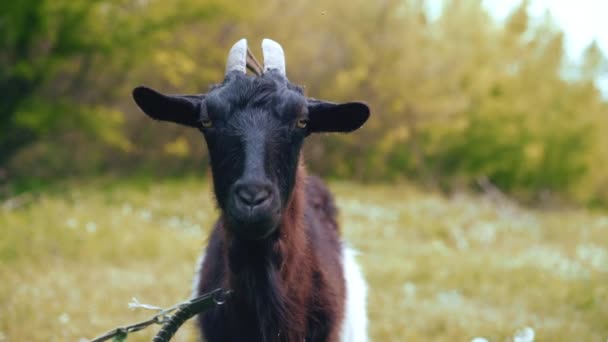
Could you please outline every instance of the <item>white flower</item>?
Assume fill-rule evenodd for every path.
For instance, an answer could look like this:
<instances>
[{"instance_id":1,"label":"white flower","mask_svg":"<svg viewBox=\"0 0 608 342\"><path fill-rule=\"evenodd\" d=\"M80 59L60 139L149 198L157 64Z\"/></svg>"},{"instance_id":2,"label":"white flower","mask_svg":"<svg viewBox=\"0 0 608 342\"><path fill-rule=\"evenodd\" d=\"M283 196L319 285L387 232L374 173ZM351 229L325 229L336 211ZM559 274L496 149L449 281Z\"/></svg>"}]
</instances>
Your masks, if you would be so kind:
<instances>
[{"instance_id":1,"label":"white flower","mask_svg":"<svg viewBox=\"0 0 608 342\"><path fill-rule=\"evenodd\" d=\"M462 305L462 304L464 300L461 294L458 290L452 290L448 291L445 291L441 292L436 295L437 300L442 304L446 306L451 306L456 307Z\"/></svg>"},{"instance_id":2,"label":"white flower","mask_svg":"<svg viewBox=\"0 0 608 342\"><path fill-rule=\"evenodd\" d=\"M406 297L411 298L415 297L416 296L417 288L416 284L415 284L411 282L406 282L403 286L403 290Z\"/></svg>"},{"instance_id":3,"label":"white flower","mask_svg":"<svg viewBox=\"0 0 608 342\"><path fill-rule=\"evenodd\" d=\"M92 234L96 232L97 228L97 227L96 223L92 222L88 222L85 227L85 228L87 232Z\"/></svg>"},{"instance_id":4,"label":"white flower","mask_svg":"<svg viewBox=\"0 0 608 342\"><path fill-rule=\"evenodd\" d=\"M608 272L608 254L607 250L598 245L590 244L582 244L577 246L576 250L576 254L579 260L581 260L589 264L593 268L600 271Z\"/></svg>"},{"instance_id":5,"label":"white flower","mask_svg":"<svg viewBox=\"0 0 608 342\"><path fill-rule=\"evenodd\" d=\"M526 327L522 329L518 331L517 331L513 339L513 342L533 342L535 337L535 332L533 328L530 327Z\"/></svg>"},{"instance_id":6,"label":"white flower","mask_svg":"<svg viewBox=\"0 0 608 342\"><path fill-rule=\"evenodd\" d=\"M168 220L168 224L170 228L179 228L181 224L181 220L177 217L176 216L173 216Z\"/></svg>"},{"instance_id":7,"label":"white flower","mask_svg":"<svg viewBox=\"0 0 608 342\"><path fill-rule=\"evenodd\" d=\"M70 319L70 316L66 313L62 313L58 318L60 323L62 324L66 324L69 323Z\"/></svg>"},{"instance_id":8,"label":"white flower","mask_svg":"<svg viewBox=\"0 0 608 342\"><path fill-rule=\"evenodd\" d=\"M489 342L486 338L482 337L476 337L472 339L471 342Z\"/></svg>"},{"instance_id":9,"label":"white flower","mask_svg":"<svg viewBox=\"0 0 608 342\"><path fill-rule=\"evenodd\" d=\"M144 209L140 211L140 218L141 218L146 221L148 221L150 220L152 215L150 211L145 209Z\"/></svg>"},{"instance_id":10,"label":"white flower","mask_svg":"<svg viewBox=\"0 0 608 342\"><path fill-rule=\"evenodd\" d=\"M78 220L74 218L68 218L66 221L66 223L67 227L73 229L77 227L78 225Z\"/></svg>"}]
</instances>

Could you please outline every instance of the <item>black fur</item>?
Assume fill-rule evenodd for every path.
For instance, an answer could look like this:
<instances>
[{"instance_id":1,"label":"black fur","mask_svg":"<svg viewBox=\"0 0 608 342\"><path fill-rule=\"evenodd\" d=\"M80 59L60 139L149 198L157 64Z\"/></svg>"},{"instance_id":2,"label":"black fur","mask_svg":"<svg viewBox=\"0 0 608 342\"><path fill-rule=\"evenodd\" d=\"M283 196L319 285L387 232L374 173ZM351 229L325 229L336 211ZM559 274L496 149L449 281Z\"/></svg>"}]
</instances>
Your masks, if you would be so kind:
<instances>
[{"instance_id":1,"label":"black fur","mask_svg":"<svg viewBox=\"0 0 608 342\"><path fill-rule=\"evenodd\" d=\"M306 98L301 89L273 70L256 78L234 71L205 95L165 95L145 87L137 87L132 93L136 102L144 112L154 119L174 122L199 129L203 134L209 150L215 195L222 214L210 237L197 288L200 294L219 287L232 288L235 294L230 301L199 316L202 333L208 341L302 341L336 341L339 334L339 324L343 317L345 287L341 263L341 249L335 207L330 193L319 179L306 176L300 154L305 137L314 132L350 132L360 127L369 117L369 108L361 103L337 104Z\"/></svg>"}]
</instances>

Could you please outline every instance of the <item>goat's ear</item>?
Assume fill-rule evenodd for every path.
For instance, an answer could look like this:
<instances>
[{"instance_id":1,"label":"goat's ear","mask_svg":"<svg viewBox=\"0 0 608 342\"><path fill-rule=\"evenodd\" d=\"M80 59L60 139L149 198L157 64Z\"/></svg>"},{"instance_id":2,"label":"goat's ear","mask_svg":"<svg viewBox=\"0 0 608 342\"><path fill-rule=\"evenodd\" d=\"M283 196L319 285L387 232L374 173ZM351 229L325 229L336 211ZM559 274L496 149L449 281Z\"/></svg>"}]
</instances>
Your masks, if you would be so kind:
<instances>
[{"instance_id":1,"label":"goat's ear","mask_svg":"<svg viewBox=\"0 0 608 342\"><path fill-rule=\"evenodd\" d=\"M308 99L308 105L309 118L308 129L310 133L323 132L342 132L344 133L351 132L361 127L367 120L370 114L369 108L366 104L358 102L353 102L337 104L313 99Z\"/></svg>"},{"instance_id":2,"label":"goat's ear","mask_svg":"<svg viewBox=\"0 0 608 342\"><path fill-rule=\"evenodd\" d=\"M200 107L201 103L204 99L204 95L165 95L145 86L139 86L133 90L132 96L134 100L142 111L153 119L172 122L193 127L201 127L199 115Z\"/></svg>"}]
</instances>

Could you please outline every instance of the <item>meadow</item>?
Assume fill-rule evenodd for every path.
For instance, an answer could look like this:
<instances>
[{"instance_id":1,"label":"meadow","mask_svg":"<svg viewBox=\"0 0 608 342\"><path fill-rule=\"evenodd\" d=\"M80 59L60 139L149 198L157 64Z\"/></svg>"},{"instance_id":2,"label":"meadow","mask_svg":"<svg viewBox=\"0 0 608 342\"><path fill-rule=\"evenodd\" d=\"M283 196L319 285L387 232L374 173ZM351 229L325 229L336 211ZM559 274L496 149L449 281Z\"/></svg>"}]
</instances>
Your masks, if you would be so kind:
<instances>
[{"instance_id":1,"label":"meadow","mask_svg":"<svg viewBox=\"0 0 608 342\"><path fill-rule=\"evenodd\" d=\"M481 336L490 341L509 341L520 330L528 327L534 330L536 341L606 341L608 333L608 214L580 209L546 210L523 208L511 202L485 196L463 193L448 197L419 190L406 184L394 186L333 182L329 184L337 196L344 237L360 251L359 257L370 286L369 306L370 334L374 341L468 341ZM208 184L203 180L188 178L177 180L122 182L103 180L66 184L35 194L28 194L2 202L0 211L0 341L75 341L92 338L112 328L150 317L152 312L127 308L132 296L145 303L166 307L188 298L197 257L205 243L208 231L217 214ZM176 335L175 341L195 341L193 328L191 323ZM129 341L148 341L156 331L156 327L129 336Z\"/></svg>"}]
</instances>

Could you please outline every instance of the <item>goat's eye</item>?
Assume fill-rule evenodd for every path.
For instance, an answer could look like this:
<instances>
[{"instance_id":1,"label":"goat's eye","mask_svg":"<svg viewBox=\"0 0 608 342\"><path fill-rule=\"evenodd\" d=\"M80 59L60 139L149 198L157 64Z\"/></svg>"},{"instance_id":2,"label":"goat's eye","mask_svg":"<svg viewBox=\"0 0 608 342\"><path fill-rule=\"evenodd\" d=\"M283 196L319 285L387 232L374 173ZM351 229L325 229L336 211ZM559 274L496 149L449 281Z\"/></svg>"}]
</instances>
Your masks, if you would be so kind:
<instances>
[{"instance_id":1,"label":"goat's eye","mask_svg":"<svg viewBox=\"0 0 608 342\"><path fill-rule=\"evenodd\" d=\"M212 120L208 119L209 118L205 118L201 120L201 123L204 128L209 128L213 126L213 124Z\"/></svg>"},{"instance_id":2,"label":"goat's eye","mask_svg":"<svg viewBox=\"0 0 608 342\"><path fill-rule=\"evenodd\" d=\"M302 118L300 119L298 119L297 123L297 127L302 128L306 128L306 127L308 123L308 119Z\"/></svg>"}]
</instances>

